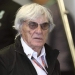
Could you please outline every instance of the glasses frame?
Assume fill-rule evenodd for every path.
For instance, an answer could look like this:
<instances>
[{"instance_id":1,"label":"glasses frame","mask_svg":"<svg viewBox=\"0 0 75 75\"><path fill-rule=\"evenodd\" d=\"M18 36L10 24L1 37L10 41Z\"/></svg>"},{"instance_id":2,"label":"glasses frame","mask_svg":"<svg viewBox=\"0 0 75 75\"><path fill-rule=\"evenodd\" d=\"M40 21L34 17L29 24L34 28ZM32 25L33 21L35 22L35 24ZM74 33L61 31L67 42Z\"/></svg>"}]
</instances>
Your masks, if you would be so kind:
<instances>
[{"instance_id":1,"label":"glasses frame","mask_svg":"<svg viewBox=\"0 0 75 75\"><path fill-rule=\"evenodd\" d=\"M37 28L38 26L39 24L41 28L41 29L46 30L50 28L50 22L45 22L41 24L36 23L38 22L30 21L23 21L26 23L28 23L26 24L30 27L29 28L33 30Z\"/></svg>"}]
</instances>

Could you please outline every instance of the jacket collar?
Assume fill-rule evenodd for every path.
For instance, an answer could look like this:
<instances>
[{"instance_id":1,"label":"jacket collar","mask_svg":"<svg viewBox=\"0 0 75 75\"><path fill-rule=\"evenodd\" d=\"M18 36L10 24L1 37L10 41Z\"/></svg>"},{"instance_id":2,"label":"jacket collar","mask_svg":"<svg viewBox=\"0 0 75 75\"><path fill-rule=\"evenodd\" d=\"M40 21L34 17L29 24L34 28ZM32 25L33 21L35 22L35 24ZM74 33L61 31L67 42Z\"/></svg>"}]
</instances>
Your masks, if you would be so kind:
<instances>
[{"instance_id":1,"label":"jacket collar","mask_svg":"<svg viewBox=\"0 0 75 75\"><path fill-rule=\"evenodd\" d=\"M45 43L46 56L48 67L48 73L51 75L53 71L57 58L57 57L59 53L59 51L55 49L54 51L50 46L49 46L46 44ZM26 56L24 52L23 48L21 44L20 38L22 37L18 36L16 39L15 45L16 51L17 52Z\"/></svg>"},{"instance_id":2,"label":"jacket collar","mask_svg":"<svg viewBox=\"0 0 75 75\"><path fill-rule=\"evenodd\" d=\"M26 55L24 53L24 52L23 48L21 44L21 39L20 41L21 37L22 36L18 36L15 40L15 46L16 50L15 48L16 52Z\"/></svg>"}]
</instances>

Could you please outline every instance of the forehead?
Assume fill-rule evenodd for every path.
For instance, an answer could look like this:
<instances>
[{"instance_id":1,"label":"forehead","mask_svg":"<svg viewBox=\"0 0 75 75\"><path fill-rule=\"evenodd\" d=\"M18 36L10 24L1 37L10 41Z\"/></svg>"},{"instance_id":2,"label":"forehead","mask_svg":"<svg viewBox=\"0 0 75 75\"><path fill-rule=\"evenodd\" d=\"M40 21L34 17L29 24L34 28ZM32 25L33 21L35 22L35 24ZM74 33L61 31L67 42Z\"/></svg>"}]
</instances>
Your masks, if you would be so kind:
<instances>
[{"instance_id":1,"label":"forehead","mask_svg":"<svg viewBox=\"0 0 75 75\"><path fill-rule=\"evenodd\" d=\"M40 17L36 17L32 19L29 20L32 21L40 23L44 22L48 22L48 18L44 16L38 16Z\"/></svg>"}]
</instances>

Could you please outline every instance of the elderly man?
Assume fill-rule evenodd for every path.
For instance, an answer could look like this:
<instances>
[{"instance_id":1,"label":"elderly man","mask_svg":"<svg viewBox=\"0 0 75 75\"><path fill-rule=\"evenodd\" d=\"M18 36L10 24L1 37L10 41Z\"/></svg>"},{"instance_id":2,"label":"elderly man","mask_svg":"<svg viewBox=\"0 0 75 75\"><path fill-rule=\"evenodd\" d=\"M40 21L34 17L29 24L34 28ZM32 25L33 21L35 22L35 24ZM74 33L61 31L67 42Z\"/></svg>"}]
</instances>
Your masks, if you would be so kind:
<instances>
[{"instance_id":1,"label":"elderly man","mask_svg":"<svg viewBox=\"0 0 75 75\"><path fill-rule=\"evenodd\" d=\"M59 63L57 59L57 57L59 53L59 51L55 49L56 50L54 50L46 44L47 39L49 32L53 29L54 25L52 18L52 17L49 10L47 8L36 3L31 3L33 4L27 4L22 6L18 11L16 15L15 22L15 27L14 25L15 29L19 32L18 33L16 37L15 43L5 48L0 51L0 74L3 75L60 75L60 67Z\"/></svg>"}]
</instances>

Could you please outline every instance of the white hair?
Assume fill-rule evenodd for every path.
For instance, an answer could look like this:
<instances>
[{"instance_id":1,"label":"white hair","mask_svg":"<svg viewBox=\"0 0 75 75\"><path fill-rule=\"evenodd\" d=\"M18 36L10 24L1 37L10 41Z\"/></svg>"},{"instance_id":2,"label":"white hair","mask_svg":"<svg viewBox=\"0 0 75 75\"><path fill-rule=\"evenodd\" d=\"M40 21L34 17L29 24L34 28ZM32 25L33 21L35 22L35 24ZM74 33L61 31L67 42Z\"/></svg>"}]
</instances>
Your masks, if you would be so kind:
<instances>
[{"instance_id":1,"label":"white hair","mask_svg":"<svg viewBox=\"0 0 75 75\"><path fill-rule=\"evenodd\" d=\"M32 4L27 4L22 6L18 11L16 15L15 21L14 24L14 28L18 31L18 35L20 35L20 29L21 27L23 22L27 20L34 19L43 15L47 17L50 23L50 31L52 31L52 29L53 29L55 25L54 25L52 16L50 12L50 10L43 6L36 3L30 3Z\"/></svg>"}]
</instances>

